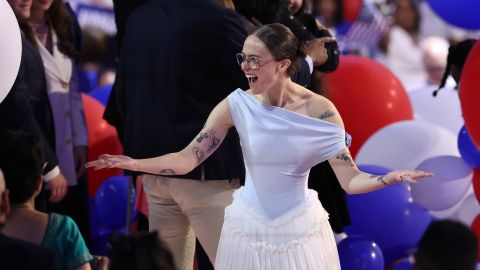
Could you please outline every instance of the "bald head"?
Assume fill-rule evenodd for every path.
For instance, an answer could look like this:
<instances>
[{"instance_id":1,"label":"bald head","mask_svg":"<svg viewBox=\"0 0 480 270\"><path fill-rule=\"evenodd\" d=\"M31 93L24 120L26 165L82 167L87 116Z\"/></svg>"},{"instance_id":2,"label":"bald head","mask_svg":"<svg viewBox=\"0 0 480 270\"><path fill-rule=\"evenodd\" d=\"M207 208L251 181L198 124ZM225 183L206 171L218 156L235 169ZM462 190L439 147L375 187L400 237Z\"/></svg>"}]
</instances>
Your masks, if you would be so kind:
<instances>
[{"instance_id":1,"label":"bald head","mask_svg":"<svg viewBox=\"0 0 480 270\"><path fill-rule=\"evenodd\" d=\"M433 36L427 38L422 41L421 45L423 58L423 62L426 70L428 74L429 80L431 84L438 85L441 81L443 74L447 64L447 60L449 44L448 41L443 38Z\"/></svg>"}]
</instances>

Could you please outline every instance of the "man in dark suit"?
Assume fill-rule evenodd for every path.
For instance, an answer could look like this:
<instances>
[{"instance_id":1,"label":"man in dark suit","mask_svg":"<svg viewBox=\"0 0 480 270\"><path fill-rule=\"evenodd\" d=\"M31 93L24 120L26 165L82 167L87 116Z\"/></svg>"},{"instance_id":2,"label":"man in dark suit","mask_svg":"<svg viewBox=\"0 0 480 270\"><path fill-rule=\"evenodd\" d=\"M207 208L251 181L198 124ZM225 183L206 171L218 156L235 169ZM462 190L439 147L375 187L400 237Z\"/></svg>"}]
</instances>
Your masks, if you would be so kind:
<instances>
[{"instance_id":1,"label":"man in dark suit","mask_svg":"<svg viewBox=\"0 0 480 270\"><path fill-rule=\"evenodd\" d=\"M116 83L106 113L106 118L116 126L123 143L125 154L137 158L152 157L182 149L201 129L213 107L235 89L248 87L247 80L236 63L235 54L241 51L246 35L237 14L212 2L201 0L151 0L134 10L129 16L124 34ZM200 166L192 172L177 179L171 177L147 175L143 177L144 188L148 197L150 230L159 230L159 235L172 252L178 269L192 269L196 235L211 261L214 262L225 208L231 201L233 192L238 186L238 180L244 176L243 160L236 132L231 130L218 150ZM112 111L118 110L118 118L112 117Z\"/></svg>"},{"instance_id":2,"label":"man in dark suit","mask_svg":"<svg viewBox=\"0 0 480 270\"><path fill-rule=\"evenodd\" d=\"M5 221L7 213L8 215L10 208L8 196L8 192L5 187L5 180L2 172L0 169L0 268L6 270L27 270L31 269L46 270L55 270L60 269L58 261L54 252L40 246L27 242L5 236L1 232L1 228Z\"/></svg>"}]
</instances>

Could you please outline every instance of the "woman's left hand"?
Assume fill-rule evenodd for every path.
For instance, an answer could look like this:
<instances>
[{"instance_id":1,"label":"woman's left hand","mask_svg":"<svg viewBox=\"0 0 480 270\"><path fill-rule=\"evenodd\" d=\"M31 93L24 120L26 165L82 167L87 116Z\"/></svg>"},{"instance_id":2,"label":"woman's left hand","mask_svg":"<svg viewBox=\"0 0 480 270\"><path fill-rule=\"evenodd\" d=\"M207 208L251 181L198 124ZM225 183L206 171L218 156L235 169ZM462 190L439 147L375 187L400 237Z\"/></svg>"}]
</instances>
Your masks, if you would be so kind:
<instances>
[{"instance_id":1,"label":"woman's left hand","mask_svg":"<svg viewBox=\"0 0 480 270\"><path fill-rule=\"evenodd\" d=\"M419 179L433 176L433 173L430 172L426 172L418 170L396 170L389 173L385 176L385 181L390 184L391 184L399 182L405 182L416 183L418 178Z\"/></svg>"}]
</instances>

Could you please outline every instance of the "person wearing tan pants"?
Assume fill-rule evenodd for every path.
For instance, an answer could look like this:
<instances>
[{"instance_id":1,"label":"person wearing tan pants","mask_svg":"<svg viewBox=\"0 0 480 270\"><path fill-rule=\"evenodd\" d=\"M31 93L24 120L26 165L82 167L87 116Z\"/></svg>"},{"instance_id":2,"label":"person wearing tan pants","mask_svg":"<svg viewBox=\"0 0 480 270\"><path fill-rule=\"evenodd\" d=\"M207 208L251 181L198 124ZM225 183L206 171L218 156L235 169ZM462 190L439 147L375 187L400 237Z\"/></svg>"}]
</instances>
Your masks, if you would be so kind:
<instances>
[{"instance_id":1,"label":"person wearing tan pants","mask_svg":"<svg viewBox=\"0 0 480 270\"><path fill-rule=\"evenodd\" d=\"M162 241L166 243L173 255L177 269L192 269L195 247L195 237L197 237L209 258L211 262L214 262L223 221L225 207L231 203L233 191L239 187L239 180L216 180L210 181L172 178L163 176L143 175L143 186L147 196L149 211L149 224L152 231L157 230Z\"/></svg>"}]
</instances>

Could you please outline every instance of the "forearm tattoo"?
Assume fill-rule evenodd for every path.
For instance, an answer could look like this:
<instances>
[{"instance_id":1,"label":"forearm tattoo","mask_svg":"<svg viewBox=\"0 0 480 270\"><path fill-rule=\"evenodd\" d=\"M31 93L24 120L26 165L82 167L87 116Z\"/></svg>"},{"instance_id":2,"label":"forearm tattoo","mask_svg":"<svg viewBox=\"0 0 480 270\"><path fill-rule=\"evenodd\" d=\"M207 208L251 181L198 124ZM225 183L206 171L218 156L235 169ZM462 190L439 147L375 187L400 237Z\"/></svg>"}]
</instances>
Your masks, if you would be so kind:
<instances>
[{"instance_id":1,"label":"forearm tattoo","mask_svg":"<svg viewBox=\"0 0 480 270\"><path fill-rule=\"evenodd\" d=\"M170 169L165 169L161 171L158 173L161 175L174 175L176 174L174 170Z\"/></svg>"},{"instance_id":2,"label":"forearm tattoo","mask_svg":"<svg viewBox=\"0 0 480 270\"><path fill-rule=\"evenodd\" d=\"M340 153L342 154L339 154L335 157L339 160L342 160L346 162L351 166L355 166L353 161L349 154L345 153Z\"/></svg>"},{"instance_id":3,"label":"forearm tattoo","mask_svg":"<svg viewBox=\"0 0 480 270\"><path fill-rule=\"evenodd\" d=\"M209 131L201 132L199 135L196 140L199 144L200 143L205 140L208 140L208 144L207 148L208 152L211 152L216 149L220 142L220 138L216 136L215 135L215 131L213 130L207 130Z\"/></svg>"},{"instance_id":4,"label":"forearm tattoo","mask_svg":"<svg viewBox=\"0 0 480 270\"><path fill-rule=\"evenodd\" d=\"M203 151L203 150L198 147L193 147L193 151L192 149L194 155L200 163L201 160L202 161L205 155Z\"/></svg>"},{"instance_id":5,"label":"forearm tattoo","mask_svg":"<svg viewBox=\"0 0 480 270\"><path fill-rule=\"evenodd\" d=\"M370 178L378 178L375 180L379 183L381 183L386 186L389 184L384 180L385 175L378 176L376 175L371 175Z\"/></svg>"},{"instance_id":6,"label":"forearm tattoo","mask_svg":"<svg viewBox=\"0 0 480 270\"><path fill-rule=\"evenodd\" d=\"M321 115L317 118L321 119L325 119L331 117L335 115L335 113L329 110L326 111Z\"/></svg>"}]
</instances>

